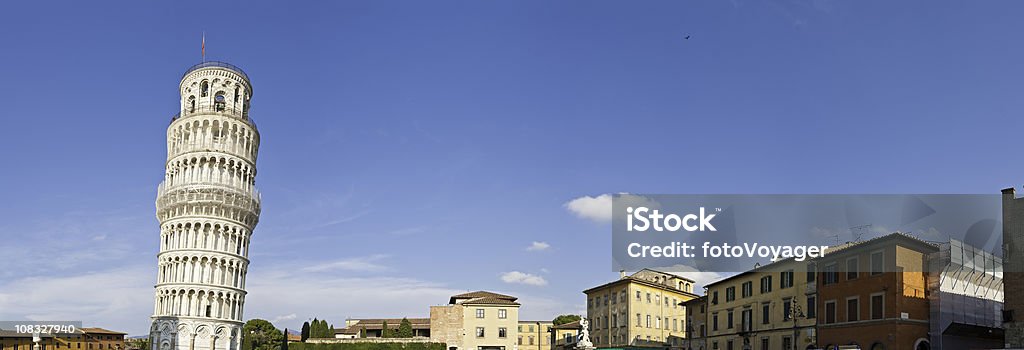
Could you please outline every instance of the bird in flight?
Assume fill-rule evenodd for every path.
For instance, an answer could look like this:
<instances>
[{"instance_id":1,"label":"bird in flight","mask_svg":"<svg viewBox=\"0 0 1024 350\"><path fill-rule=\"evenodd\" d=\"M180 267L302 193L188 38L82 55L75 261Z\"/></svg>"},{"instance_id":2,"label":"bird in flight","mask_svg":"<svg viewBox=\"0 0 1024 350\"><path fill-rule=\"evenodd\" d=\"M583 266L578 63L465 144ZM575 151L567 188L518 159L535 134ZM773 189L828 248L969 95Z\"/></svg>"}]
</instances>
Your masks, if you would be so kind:
<instances>
[{"instance_id":1,"label":"bird in flight","mask_svg":"<svg viewBox=\"0 0 1024 350\"><path fill-rule=\"evenodd\" d=\"M686 40L688 40L690 37L690 35L687 35L683 38Z\"/></svg>"}]
</instances>

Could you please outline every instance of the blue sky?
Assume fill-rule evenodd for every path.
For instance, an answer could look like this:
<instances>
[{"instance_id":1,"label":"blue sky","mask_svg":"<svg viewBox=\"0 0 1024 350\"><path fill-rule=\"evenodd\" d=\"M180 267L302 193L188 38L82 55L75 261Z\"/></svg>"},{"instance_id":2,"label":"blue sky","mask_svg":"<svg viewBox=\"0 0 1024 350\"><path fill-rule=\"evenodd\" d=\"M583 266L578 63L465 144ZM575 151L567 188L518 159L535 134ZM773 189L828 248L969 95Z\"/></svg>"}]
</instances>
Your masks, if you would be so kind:
<instances>
[{"instance_id":1,"label":"blue sky","mask_svg":"<svg viewBox=\"0 0 1024 350\"><path fill-rule=\"evenodd\" d=\"M263 138L257 183L263 193L264 211L252 243L246 318L265 318L290 329L315 316L340 324L345 317L427 316L429 305L444 303L451 293L485 288L522 297L522 318L549 319L558 313L581 312L586 299L579 291L617 277L610 269L609 232L600 195L612 193L990 193L1020 183L1023 163L1016 160L1024 99L1021 1L733 1L380 1L296 4L235 2L7 3L0 12L0 155L5 162L0 177L3 217L0 235L0 319L82 319L88 324L144 334L151 313L158 231L153 202L163 171L166 126L177 107L177 83L186 68L200 61L200 39L205 30L208 59L229 61L248 71L254 85L253 110Z\"/></svg>"}]
</instances>

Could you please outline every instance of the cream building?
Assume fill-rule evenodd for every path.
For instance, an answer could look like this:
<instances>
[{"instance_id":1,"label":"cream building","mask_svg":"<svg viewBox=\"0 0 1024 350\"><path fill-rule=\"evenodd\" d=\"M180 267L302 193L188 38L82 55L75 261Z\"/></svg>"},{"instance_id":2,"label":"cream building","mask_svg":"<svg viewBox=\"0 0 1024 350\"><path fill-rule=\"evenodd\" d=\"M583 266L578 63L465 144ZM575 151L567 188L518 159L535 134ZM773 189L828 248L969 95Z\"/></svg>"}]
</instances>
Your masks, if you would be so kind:
<instances>
[{"instance_id":1,"label":"cream building","mask_svg":"<svg viewBox=\"0 0 1024 350\"><path fill-rule=\"evenodd\" d=\"M693 291L694 281L677 275L649 269L645 269L627 277L623 272L619 279L584 291L587 296L587 316L590 321L590 337L595 346L599 348L618 347L616 348L635 347L682 348L686 327L686 308L681 304L698 297Z\"/></svg>"},{"instance_id":2,"label":"cream building","mask_svg":"<svg viewBox=\"0 0 1024 350\"><path fill-rule=\"evenodd\" d=\"M245 300L245 280L248 264L249 241L260 215L260 196L255 187L256 165L260 136L255 124L249 116L250 99L253 91L248 76L239 68L223 62L204 62L187 69L179 84L180 102L179 113L172 118L167 130L167 155L165 176L157 191L156 214L161 226L155 299L150 336L152 350L234 350L240 348Z\"/></svg>"},{"instance_id":3,"label":"cream building","mask_svg":"<svg viewBox=\"0 0 1024 350\"><path fill-rule=\"evenodd\" d=\"M518 328L519 323L518 316L520 304L516 302L516 297L483 291L478 291L451 296L448 305L430 307L431 341L447 344L448 350L517 350Z\"/></svg>"},{"instance_id":4,"label":"cream building","mask_svg":"<svg viewBox=\"0 0 1024 350\"><path fill-rule=\"evenodd\" d=\"M518 334L517 343L519 350L550 350L552 347L552 331L553 323L550 321L519 321L517 329Z\"/></svg>"},{"instance_id":5,"label":"cream building","mask_svg":"<svg viewBox=\"0 0 1024 350\"><path fill-rule=\"evenodd\" d=\"M683 348L685 350L703 350L708 349L706 340L707 332L707 295L694 299L690 300L685 303L686 311L686 337Z\"/></svg>"},{"instance_id":6,"label":"cream building","mask_svg":"<svg viewBox=\"0 0 1024 350\"><path fill-rule=\"evenodd\" d=\"M791 258L751 270L707 285L707 328L706 349L738 350L743 349L767 350L784 349L794 349L794 338L797 349L804 349L815 342L814 338L816 294L815 274L812 262L797 262Z\"/></svg>"}]
</instances>

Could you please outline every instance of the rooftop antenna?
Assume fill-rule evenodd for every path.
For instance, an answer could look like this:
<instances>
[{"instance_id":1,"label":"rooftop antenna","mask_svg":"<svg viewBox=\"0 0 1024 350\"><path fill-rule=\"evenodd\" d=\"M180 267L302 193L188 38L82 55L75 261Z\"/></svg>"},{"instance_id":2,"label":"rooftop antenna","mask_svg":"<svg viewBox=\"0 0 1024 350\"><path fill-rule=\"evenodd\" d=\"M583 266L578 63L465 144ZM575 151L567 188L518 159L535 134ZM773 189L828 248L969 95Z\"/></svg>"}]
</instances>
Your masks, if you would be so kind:
<instances>
[{"instance_id":1,"label":"rooftop antenna","mask_svg":"<svg viewBox=\"0 0 1024 350\"><path fill-rule=\"evenodd\" d=\"M866 224L864 225L854 226L850 228L852 234L854 234L854 242L860 242L863 235L866 234L873 225L871 224ZM855 232L859 231L859 233Z\"/></svg>"}]
</instances>

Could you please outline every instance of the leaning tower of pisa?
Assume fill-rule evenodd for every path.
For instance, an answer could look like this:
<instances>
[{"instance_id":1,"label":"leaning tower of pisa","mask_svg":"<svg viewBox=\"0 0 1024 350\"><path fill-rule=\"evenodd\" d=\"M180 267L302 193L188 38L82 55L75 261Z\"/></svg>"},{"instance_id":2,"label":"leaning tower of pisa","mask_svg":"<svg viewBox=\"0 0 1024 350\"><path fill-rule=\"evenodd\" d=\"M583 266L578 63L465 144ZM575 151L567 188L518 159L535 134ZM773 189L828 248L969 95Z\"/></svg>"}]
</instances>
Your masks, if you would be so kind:
<instances>
[{"instance_id":1,"label":"leaning tower of pisa","mask_svg":"<svg viewBox=\"0 0 1024 350\"><path fill-rule=\"evenodd\" d=\"M173 117L167 130L167 158L164 178L157 190L156 211L160 226L160 247L154 309L150 337L152 350L240 350L250 238L260 216L260 196L255 187L256 163L260 139L255 123L249 116L252 87L248 77L241 69L223 62L204 62L188 69L180 81L180 112Z\"/></svg>"}]
</instances>

